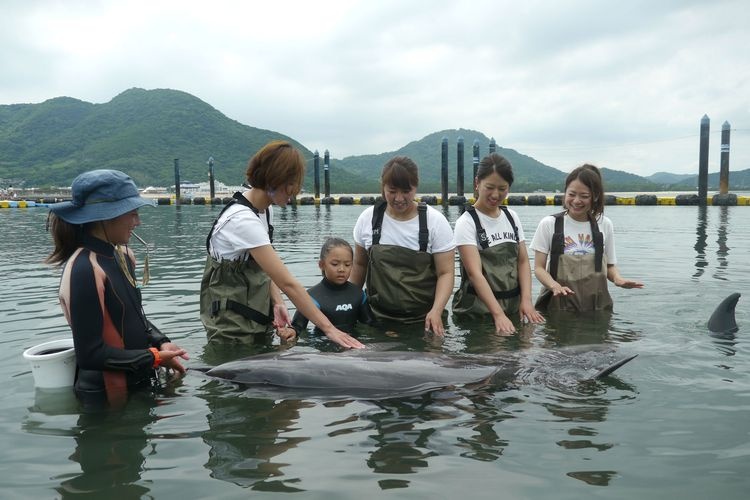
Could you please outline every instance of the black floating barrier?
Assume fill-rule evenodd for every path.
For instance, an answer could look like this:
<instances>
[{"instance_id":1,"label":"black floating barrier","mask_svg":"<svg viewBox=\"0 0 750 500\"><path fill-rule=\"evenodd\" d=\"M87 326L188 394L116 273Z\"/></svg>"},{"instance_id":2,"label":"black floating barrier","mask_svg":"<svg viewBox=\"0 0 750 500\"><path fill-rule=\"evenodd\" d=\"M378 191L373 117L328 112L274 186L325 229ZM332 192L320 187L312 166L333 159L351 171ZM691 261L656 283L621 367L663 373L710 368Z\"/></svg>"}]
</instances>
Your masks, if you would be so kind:
<instances>
[{"instance_id":1,"label":"black floating barrier","mask_svg":"<svg viewBox=\"0 0 750 500\"><path fill-rule=\"evenodd\" d=\"M717 206L737 206L738 200L736 194L729 193L725 194L717 194L712 197L712 205Z\"/></svg>"},{"instance_id":2,"label":"black floating barrier","mask_svg":"<svg viewBox=\"0 0 750 500\"><path fill-rule=\"evenodd\" d=\"M639 194L641 195L636 195L635 200L635 204L643 206L657 205L657 196L650 194Z\"/></svg>"},{"instance_id":3,"label":"black floating barrier","mask_svg":"<svg viewBox=\"0 0 750 500\"><path fill-rule=\"evenodd\" d=\"M680 194L675 197L675 205L698 205L699 201L699 198L697 194Z\"/></svg>"},{"instance_id":4,"label":"black floating barrier","mask_svg":"<svg viewBox=\"0 0 750 500\"><path fill-rule=\"evenodd\" d=\"M546 205L547 203L547 197L544 195L529 195L527 198L527 204L530 205L537 206Z\"/></svg>"}]
</instances>

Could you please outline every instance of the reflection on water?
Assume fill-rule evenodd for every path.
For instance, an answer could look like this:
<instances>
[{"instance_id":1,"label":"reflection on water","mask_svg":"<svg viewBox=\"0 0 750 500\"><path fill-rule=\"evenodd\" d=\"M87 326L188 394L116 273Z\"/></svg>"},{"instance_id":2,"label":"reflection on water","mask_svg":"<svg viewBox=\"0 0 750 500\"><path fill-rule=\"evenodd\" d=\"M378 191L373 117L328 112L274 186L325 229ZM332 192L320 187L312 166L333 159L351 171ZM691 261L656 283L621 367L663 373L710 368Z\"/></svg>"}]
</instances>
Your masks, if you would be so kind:
<instances>
[{"instance_id":1,"label":"reflection on water","mask_svg":"<svg viewBox=\"0 0 750 500\"><path fill-rule=\"evenodd\" d=\"M225 394L210 385L197 396L205 399L208 407L208 430L204 432L202 438L209 450L205 467L211 471L211 477L260 491L287 492L303 491L297 486L301 479L284 474L284 467L288 466L280 456L312 438L292 435L297 427L300 409L314 407L315 403L296 400L275 400L238 397L230 392Z\"/></svg>"},{"instance_id":2,"label":"reflection on water","mask_svg":"<svg viewBox=\"0 0 750 500\"><path fill-rule=\"evenodd\" d=\"M729 253L729 248L727 244L728 239L729 213L728 207L722 206L719 211L719 225L717 231L717 268L713 276L716 279L726 280L725 276L728 269L729 263L728 257Z\"/></svg>"},{"instance_id":3,"label":"reflection on water","mask_svg":"<svg viewBox=\"0 0 750 500\"><path fill-rule=\"evenodd\" d=\"M698 219L696 232L697 238L694 248L696 252L696 261L695 263L696 271L693 277L698 278L702 276L708 263L706 259L707 235L706 230L708 222L707 217L707 207L703 206L698 206Z\"/></svg>"},{"instance_id":4,"label":"reflection on water","mask_svg":"<svg viewBox=\"0 0 750 500\"><path fill-rule=\"evenodd\" d=\"M0 268L4 289L0 319L4 410L0 423L6 454L0 458L0 483L21 498L84 497L96 498L195 497L246 498L249 491L289 492L306 491L318 497L378 496L383 490L405 488L414 497L454 497L476 492L477 498L495 498L499 490L514 498L579 497L595 491L608 499L643 496L643 481L661 484L663 474L671 473L675 496L683 498L740 497L750 450L746 435L744 395L750 393L750 348L741 332L731 338L710 338L704 326L717 298L750 282L750 265L741 250L750 246L750 226L745 207L698 207L697 222L690 207L607 207L617 231L618 258L625 275L644 275L647 286L643 291L612 289L616 312L575 317L552 315L544 325L521 325L514 336L494 335L491 320L458 323L448 314L445 339L426 338L418 329L397 325L387 332L363 327L359 337L368 344L391 344L390 349L444 352L452 355L517 353L527 368L548 367L540 375L491 387L447 388L419 396L383 401L324 401L277 396L255 397L232 385L213 381L199 373L186 376L169 394L140 394L121 414L82 414L76 400L35 393L29 367L20 355L24 347L69 334L56 299L60 271L40 264L51 247L43 210L0 210ZM198 290L205 259L205 237L221 207L183 206L143 209L139 235L157 248L151 253L151 283L143 290L148 318L192 353L189 366L207 365L290 346L208 346L198 315ZM305 287L321 279L316 263L321 243L330 234L351 241L354 222L364 206L293 206L276 210L274 246ZM581 382L572 376L584 370L561 353L591 344L608 346L615 356L640 352L640 356L608 380ZM516 207L529 240L538 221L557 207ZM326 339L303 334L294 349L334 350ZM453 223L461 207L442 207ZM534 354L544 347L561 354L548 358ZM738 324L747 323L747 313L738 308ZM142 258L141 246L133 244L137 257Z\"/></svg>"},{"instance_id":5,"label":"reflection on water","mask_svg":"<svg viewBox=\"0 0 750 500\"><path fill-rule=\"evenodd\" d=\"M718 211L718 216L719 222L716 229L717 235L716 244L717 242L716 257L717 263L712 278L727 281L726 275L729 269L729 253L728 238L730 225L729 222L729 207L724 206L720 207L715 207ZM695 264L696 270L693 276L694 280L700 278L704 273L709 264L706 252L708 245L708 236L707 229L709 225L708 214L708 207L698 207L698 218L696 230L697 239L694 248L696 252L696 260Z\"/></svg>"}]
</instances>

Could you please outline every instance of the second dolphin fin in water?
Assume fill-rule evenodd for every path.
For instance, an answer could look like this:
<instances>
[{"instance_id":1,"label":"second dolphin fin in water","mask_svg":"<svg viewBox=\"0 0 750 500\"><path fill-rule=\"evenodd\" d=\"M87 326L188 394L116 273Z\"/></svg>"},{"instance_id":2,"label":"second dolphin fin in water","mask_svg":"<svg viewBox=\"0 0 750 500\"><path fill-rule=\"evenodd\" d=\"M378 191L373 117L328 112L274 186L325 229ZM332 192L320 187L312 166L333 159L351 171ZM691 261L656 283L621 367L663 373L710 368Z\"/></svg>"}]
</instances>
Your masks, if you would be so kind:
<instances>
[{"instance_id":1,"label":"second dolphin fin in water","mask_svg":"<svg viewBox=\"0 0 750 500\"><path fill-rule=\"evenodd\" d=\"M638 353L629 357L627 357L616 362L599 371L592 379L600 379L609 375L624 365L638 356Z\"/></svg>"}]
</instances>

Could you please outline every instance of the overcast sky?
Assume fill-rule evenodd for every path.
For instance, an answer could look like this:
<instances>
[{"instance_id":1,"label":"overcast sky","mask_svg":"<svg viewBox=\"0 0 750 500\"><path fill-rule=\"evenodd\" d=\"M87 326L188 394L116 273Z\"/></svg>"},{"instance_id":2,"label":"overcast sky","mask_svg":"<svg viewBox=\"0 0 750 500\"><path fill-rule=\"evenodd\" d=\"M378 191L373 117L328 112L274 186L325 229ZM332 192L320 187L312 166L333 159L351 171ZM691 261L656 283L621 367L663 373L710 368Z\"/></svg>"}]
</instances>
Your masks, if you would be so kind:
<instances>
[{"instance_id":1,"label":"overcast sky","mask_svg":"<svg viewBox=\"0 0 750 500\"><path fill-rule=\"evenodd\" d=\"M0 104L37 103L60 95L103 104L128 88L171 88L191 93L240 123L284 133L313 150L330 150L332 157L387 152L442 129L471 128L495 138L499 146L515 149L565 172L585 161L646 176L656 172L697 173L700 119L707 114L711 120L710 172L719 170L721 126L727 120L732 127L730 169L750 168L750 9L747 1L463 0L275 1L75 1L2 0L0 10Z\"/></svg>"}]
</instances>

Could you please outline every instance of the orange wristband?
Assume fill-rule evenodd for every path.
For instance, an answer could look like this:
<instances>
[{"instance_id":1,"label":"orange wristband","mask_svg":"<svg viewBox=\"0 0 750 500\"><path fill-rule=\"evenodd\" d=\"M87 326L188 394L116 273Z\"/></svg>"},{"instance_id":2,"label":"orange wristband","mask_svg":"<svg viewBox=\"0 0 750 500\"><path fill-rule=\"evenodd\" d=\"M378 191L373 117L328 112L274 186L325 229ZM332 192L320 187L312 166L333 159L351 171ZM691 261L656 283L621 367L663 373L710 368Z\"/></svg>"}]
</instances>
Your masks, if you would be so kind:
<instances>
[{"instance_id":1,"label":"orange wristband","mask_svg":"<svg viewBox=\"0 0 750 500\"><path fill-rule=\"evenodd\" d=\"M154 359L153 368L158 368L160 365L162 361L159 351L157 348L152 347L148 349L153 353Z\"/></svg>"}]
</instances>

